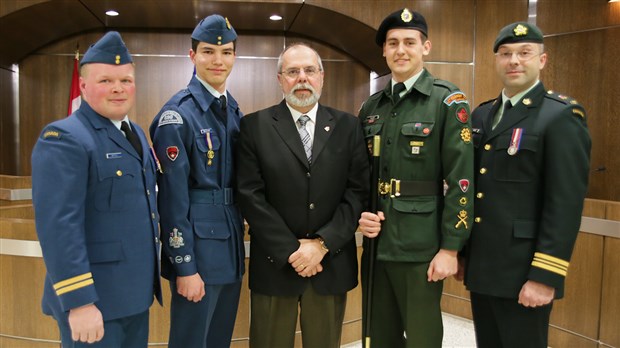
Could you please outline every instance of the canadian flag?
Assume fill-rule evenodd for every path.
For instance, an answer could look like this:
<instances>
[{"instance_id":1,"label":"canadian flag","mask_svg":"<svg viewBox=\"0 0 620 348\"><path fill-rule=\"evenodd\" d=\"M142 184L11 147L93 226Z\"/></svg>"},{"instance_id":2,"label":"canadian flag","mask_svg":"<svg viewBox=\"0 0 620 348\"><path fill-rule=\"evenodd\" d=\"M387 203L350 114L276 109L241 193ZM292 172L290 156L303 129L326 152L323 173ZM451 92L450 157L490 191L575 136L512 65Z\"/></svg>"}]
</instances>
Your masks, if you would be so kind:
<instances>
[{"instance_id":1,"label":"canadian flag","mask_svg":"<svg viewBox=\"0 0 620 348\"><path fill-rule=\"evenodd\" d=\"M71 85L69 100L68 109L68 115L70 115L79 108L81 103L81 99L79 85L79 51L76 51L74 62L74 66Z\"/></svg>"}]
</instances>

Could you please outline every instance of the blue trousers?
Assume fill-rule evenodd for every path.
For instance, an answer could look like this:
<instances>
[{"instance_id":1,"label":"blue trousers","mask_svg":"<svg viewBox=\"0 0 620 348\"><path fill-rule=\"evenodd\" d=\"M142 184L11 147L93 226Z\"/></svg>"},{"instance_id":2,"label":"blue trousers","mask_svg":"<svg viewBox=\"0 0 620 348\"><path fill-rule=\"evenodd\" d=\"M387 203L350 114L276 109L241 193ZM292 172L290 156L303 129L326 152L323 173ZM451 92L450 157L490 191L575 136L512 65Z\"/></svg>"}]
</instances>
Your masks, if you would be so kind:
<instances>
[{"instance_id":1,"label":"blue trousers","mask_svg":"<svg viewBox=\"0 0 620 348\"><path fill-rule=\"evenodd\" d=\"M104 321L104 337L98 342L91 344L73 341L70 328L67 317L57 321L60 330L62 345L63 348L107 348L111 347L120 348L138 348L142 347L146 348L148 344L149 324L149 310L132 316L111 320Z\"/></svg>"},{"instance_id":2,"label":"blue trousers","mask_svg":"<svg viewBox=\"0 0 620 348\"><path fill-rule=\"evenodd\" d=\"M175 281L170 281L171 293L171 319L169 343L169 348L225 348L230 347L238 306L241 287L241 282L219 285L205 285L205 295L200 302L195 303L178 294Z\"/></svg>"}]
</instances>

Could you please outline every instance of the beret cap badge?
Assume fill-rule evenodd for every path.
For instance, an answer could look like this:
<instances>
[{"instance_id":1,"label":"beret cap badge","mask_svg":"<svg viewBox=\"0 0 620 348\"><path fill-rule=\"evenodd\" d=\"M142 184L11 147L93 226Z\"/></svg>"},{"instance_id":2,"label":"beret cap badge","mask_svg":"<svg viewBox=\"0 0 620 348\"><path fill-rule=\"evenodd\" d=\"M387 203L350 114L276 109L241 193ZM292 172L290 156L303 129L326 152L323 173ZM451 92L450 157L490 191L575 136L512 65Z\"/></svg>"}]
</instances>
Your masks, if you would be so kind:
<instances>
[{"instance_id":1,"label":"beret cap badge","mask_svg":"<svg viewBox=\"0 0 620 348\"><path fill-rule=\"evenodd\" d=\"M403 22L407 23L411 21L413 17L412 13L406 8L404 8L400 16L403 21Z\"/></svg>"},{"instance_id":2,"label":"beret cap badge","mask_svg":"<svg viewBox=\"0 0 620 348\"><path fill-rule=\"evenodd\" d=\"M513 30L515 35L518 36L522 36L527 35L528 30L527 27L521 24L518 24Z\"/></svg>"}]
</instances>

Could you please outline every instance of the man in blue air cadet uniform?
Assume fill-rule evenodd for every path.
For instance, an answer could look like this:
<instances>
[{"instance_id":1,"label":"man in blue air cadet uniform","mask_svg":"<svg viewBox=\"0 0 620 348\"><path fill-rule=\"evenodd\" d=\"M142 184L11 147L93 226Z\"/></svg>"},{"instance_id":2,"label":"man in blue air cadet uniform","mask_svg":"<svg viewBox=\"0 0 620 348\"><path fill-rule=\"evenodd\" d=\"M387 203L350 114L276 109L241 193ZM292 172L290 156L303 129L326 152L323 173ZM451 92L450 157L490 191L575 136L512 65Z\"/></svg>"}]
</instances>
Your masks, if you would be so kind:
<instances>
[{"instance_id":1,"label":"man in blue air cadet uniform","mask_svg":"<svg viewBox=\"0 0 620 348\"><path fill-rule=\"evenodd\" d=\"M465 283L471 294L471 303L478 347L547 347L548 324L554 298L562 298L571 254L580 226L584 198L587 190L591 142L586 123L585 109L572 98L546 90L538 78L548 59L543 46L543 35L539 28L526 22L517 22L504 27L499 33L494 44L495 70L504 88L498 97L477 107L472 116L475 150L476 186L475 216L472 236L467 247Z\"/></svg>"},{"instance_id":2,"label":"man in blue air cadet uniform","mask_svg":"<svg viewBox=\"0 0 620 348\"><path fill-rule=\"evenodd\" d=\"M155 191L157 162L142 130L126 117L135 100L135 74L132 59L118 32L109 32L87 50L80 64L80 86L82 101L80 108L68 117L50 124L44 128L33 150L32 161L33 202L37 232L47 270L42 306L44 313L52 315L58 322L63 347L146 347L148 341L149 309L155 295L161 304L161 291L158 264L159 247Z\"/></svg>"},{"instance_id":3,"label":"man in blue air cadet uniform","mask_svg":"<svg viewBox=\"0 0 620 348\"><path fill-rule=\"evenodd\" d=\"M420 13L405 8L391 14L384 19L377 32L376 43L383 48L383 54L393 76L385 88L369 97L362 107L359 115L370 148L374 135L381 135L379 213L363 212L360 221L360 229L366 238L378 238L373 289L371 317L363 316L364 322L370 320L370 332L366 333L373 347L441 347L443 332L440 302L444 278L457 273L457 253L464 245L469 236L473 206L473 152L469 114L469 103L464 93L451 83L434 77L424 67L423 57L429 54L431 49L426 21ZM366 272L362 271L362 284L366 293L369 285ZM362 267L364 271L368 261L368 249L364 248Z\"/></svg>"},{"instance_id":4,"label":"man in blue air cadet uniform","mask_svg":"<svg viewBox=\"0 0 620 348\"><path fill-rule=\"evenodd\" d=\"M197 70L186 88L174 95L162 108L153 121L150 131L156 152L161 160L163 173L158 180L162 243L165 254L162 258L162 276L169 280L172 294L169 347L229 347L236 316L244 267L243 220L233 197L234 177L234 147L239 131L239 121L242 116L237 103L226 90L226 81L233 68L237 36L228 19L216 14L204 18L195 28L192 34L192 48L188 53Z\"/></svg>"}]
</instances>

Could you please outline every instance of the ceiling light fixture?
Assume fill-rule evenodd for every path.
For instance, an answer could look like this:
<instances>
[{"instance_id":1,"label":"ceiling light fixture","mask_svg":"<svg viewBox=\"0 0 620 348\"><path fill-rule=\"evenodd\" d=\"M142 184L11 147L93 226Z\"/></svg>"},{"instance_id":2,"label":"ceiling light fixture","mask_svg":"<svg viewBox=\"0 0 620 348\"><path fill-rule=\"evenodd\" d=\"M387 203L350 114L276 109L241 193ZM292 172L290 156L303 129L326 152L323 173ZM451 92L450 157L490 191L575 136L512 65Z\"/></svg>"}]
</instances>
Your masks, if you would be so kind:
<instances>
[{"instance_id":1,"label":"ceiling light fixture","mask_svg":"<svg viewBox=\"0 0 620 348\"><path fill-rule=\"evenodd\" d=\"M114 10L109 10L104 13L108 16L115 17L113 16L118 16L119 14L120 13Z\"/></svg>"},{"instance_id":2,"label":"ceiling light fixture","mask_svg":"<svg viewBox=\"0 0 620 348\"><path fill-rule=\"evenodd\" d=\"M278 21L282 20L282 17L280 15L274 14L270 16L269 19L273 21Z\"/></svg>"}]
</instances>

